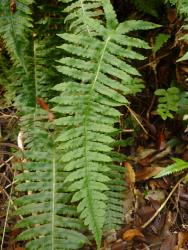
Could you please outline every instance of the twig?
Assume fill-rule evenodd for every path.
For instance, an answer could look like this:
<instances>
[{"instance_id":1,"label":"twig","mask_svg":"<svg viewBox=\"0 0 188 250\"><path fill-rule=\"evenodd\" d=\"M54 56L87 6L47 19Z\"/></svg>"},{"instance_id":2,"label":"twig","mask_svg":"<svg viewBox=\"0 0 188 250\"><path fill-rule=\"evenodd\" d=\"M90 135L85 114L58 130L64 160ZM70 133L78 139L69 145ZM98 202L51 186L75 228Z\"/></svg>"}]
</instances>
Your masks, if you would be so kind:
<instances>
[{"instance_id":1,"label":"twig","mask_svg":"<svg viewBox=\"0 0 188 250\"><path fill-rule=\"evenodd\" d=\"M14 157L15 156L12 156L0 165L0 169L2 167L11 161Z\"/></svg>"},{"instance_id":2,"label":"twig","mask_svg":"<svg viewBox=\"0 0 188 250\"><path fill-rule=\"evenodd\" d=\"M140 126L147 135L149 134L142 124L138 117L138 115L128 106L126 106L132 116Z\"/></svg>"},{"instance_id":3,"label":"twig","mask_svg":"<svg viewBox=\"0 0 188 250\"><path fill-rule=\"evenodd\" d=\"M170 52L167 53L158 57L154 60L146 64L139 67L138 70L141 70L145 68L150 66L161 59L162 59L168 56L169 54L170 56Z\"/></svg>"},{"instance_id":4,"label":"twig","mask_svg":"<svg viewBox=\"0 0 188 250\"><path fill-rule=\"evenodd\" d=\"M142 228L146 228L157 216L162 210L165 206L170 198L177 188L182 181L185 177L182 177L176 184L166 199L161 205L159 208L149 220L140 227Z\"/></svg>"},{"instance_id":5,"label":"twig","mask_svg":"<svg viewBox=\"0 0 188 250\"><path fill-rule=\"evenodd\" d=\"M12 186L10 191L10 195L6 194L8 195L8 204L6 213L5 222L4 224L2 237L1 244L1 250L3 250L4 238L5 238L6 230L8 219L9 212L11 204L12 203L14 202L12 201L11 197L13 189L13 186ZM6 192L4 189L5 193L6 193Z\"/></svg>"}]
</instances>

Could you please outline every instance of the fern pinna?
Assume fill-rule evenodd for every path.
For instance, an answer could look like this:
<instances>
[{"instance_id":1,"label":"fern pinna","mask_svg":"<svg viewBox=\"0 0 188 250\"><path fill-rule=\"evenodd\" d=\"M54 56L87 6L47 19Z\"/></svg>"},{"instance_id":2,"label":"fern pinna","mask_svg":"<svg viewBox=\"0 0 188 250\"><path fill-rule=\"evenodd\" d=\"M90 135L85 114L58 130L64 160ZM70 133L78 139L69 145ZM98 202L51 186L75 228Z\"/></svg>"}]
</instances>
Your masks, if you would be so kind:
<instances>
[{"instance_id":1,"label":"fern pinna","mask_svg":"<svg viewBox=\"0 0 188 250\"><path fill-rule=\"evenodd\" d=\"M131 59L141 60L145 58L140 53L136 52L135 48L141 48L148 49L149 47L147 43L137 38L130 37L128 33L132 31L154 28L158 26L151 23L143 21L128 21L119 24L109 0L102 1L106 21L106 25L102 25L100 21L86 16L84 18L88 26L95 32L95 38L85 33L73 34L66 33L58 35L64 40L64 44L59 47L66 52L67 57L63 57L60 61L59 71L66 76L63 83L56 85L55 90L60 91L60 95L52 100L58 104L53 110L60 113L62 117L56 120L55 124L61 126L62 130L56 141L59 143L59 147L62 151L62 161L65 165L63 169L69 173L65 180L69 185L69 191L73 192L72 202L78 202L77 210L84 222L92 232L99 248L105 218L106 206L108 198L105 192L109 189L108 185L109 181L108 172L112 171L113 160L110 156L114 140L112 135L116 130L113 124L117 122L121 113L115 108L124 105L128 105L128 101L124 96L130 92L129 84L135 82L134 78L140 75L138 71L129 64ZM81 2L76 0L75 4Z\"/></svg>"}]
</instances>

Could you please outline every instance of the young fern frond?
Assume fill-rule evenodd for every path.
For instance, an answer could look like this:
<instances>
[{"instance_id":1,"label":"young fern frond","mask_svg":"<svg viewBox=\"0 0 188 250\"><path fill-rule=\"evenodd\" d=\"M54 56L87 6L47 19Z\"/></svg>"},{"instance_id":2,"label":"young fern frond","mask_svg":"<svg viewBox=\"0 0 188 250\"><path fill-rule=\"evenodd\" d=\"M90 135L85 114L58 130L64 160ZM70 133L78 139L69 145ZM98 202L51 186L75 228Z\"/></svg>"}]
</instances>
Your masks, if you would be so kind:
<instances>
[{"instance_id":1,"label":"young fern frond","mask_svg":"<svg viewBox=\"0 0 188 250\"><path fill-rule=\"evenodd\" d=\"M130 31L154 28L159 27L148 22L138 21L129 21L119 24L109 1L104 0L103 3L104 12L106 17L106 26L103 26L98 20L85 17L87 21L88 26L92 28L97 35L97 38L84 34L61 34L60 37L64 40L64 44L59 47L68 53L68 56L60 60L61 66L57 67L59 71L66 76L68 80L56 86L55 90L60 91L61 95L52 99L58 104L53 110L60 113L62 117L56 120L56 125L61 126L62 131L57 139L60 148L63 149L62 161L65 165L64 170L69 173L64 182L70 185L69 189L73 194L72 202L78 202L78 211L81 217L92 232L99 248L104 224L107 199L106 191L108 190L109 179L107 172L111 171L110 166L113 160L109 155L112 149L110 145L114 142L111 133L115 132L114 123L118 122L120 114L114 107L129 104L124 95L130 92L129 83L133 81L135 76L139 76L138 72L130 63L131 59L141 60L145 58L140 53L136 52L135 48L149 48L148 44L142 40L128 35Z\"/></svg>"},{"instance_id":2,"label":"young fern frond","mask_svg":"<svg viewBox=\"0 0 188 250\"><path fill-rule=\"evenodd\" d=\"M10 1L5 0L1 0L0 5L0 35L4 40L6 44L8 52L9 52L14 63L16 63L20 65L24 68L25 73L27 73L27 64L25 60L25 56L24 54L26 50L26 45L28 45L28 36L30 32L30 28L32 27L32 22L30 5L35 1L31 0L22 0L15 1L15 6L13 10L10 5Z\"/></svg>"},{"instance_id":3,"label":"young fern frond","mask_svg":"<svg viewBox=\"0 0 188 250\"><path fill-rule=\"evenodd\" d=\"M188 162L185 161L181 159L175 158L171 158L176 162L172 164L163 169L157 176L154 177L157 178L158 178L172 174L174 174L178 172L180 172L184 170L188 169Z\"/></svg>"},{"instance_id":4,"label":"young fern frond","mask_svg":"<svg viewBox=\"0 0 188 250\"><path fill-rule=\"evenodd\" d=\"M23 216L23 219L17 223L17 227L25 229L18 237L18 240L29 240L26 247L31 250L39 249L44 250L59 249L63 250L74 249L80 249L86 241L86 237L81 232L85 229L82 223L77 218L77 212L75 206L69 206L68 203L71 198L70 192L68 194L66 185L62 185L62 179L65 178L62 169L62 165L59 161L59 154L56 150L54 142L53 134L49 133L48 128L48 123L39 121L36 121L28 126L28 133L25 133L27 145L26 144L27 149L24 153L25 160L24 165L24 171L16 176L17 186L17 190L21 192L28 192L28 194L21 197L16 200L15 203L18 207L16 214ZM40 115L44 116L43 112L35 115L40 120ZM22 170L22 166L19 163L18 169ZM26 125L28 123L29 115L27 117Z\"/></svg>"}]
</instances>

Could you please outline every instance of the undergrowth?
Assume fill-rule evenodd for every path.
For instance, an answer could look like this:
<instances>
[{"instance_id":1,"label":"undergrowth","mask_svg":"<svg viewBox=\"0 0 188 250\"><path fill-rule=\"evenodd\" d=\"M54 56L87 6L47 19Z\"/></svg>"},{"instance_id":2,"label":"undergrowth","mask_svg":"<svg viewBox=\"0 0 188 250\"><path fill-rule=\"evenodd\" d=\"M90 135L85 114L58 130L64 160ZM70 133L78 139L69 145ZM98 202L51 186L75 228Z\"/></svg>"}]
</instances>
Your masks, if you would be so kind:
<instances>
[{"instance_id":1,"label":"undergrowth","mask_svg":"<svg viewBox=\"0 0 188 250\"><path fill-rule=\"evenodd\" d=\"M82 249L85 244L90 244L94 239L99 250L104 231L119 229L124 222L124 212L123 207L125 184L124 177L125 171L122 165L124 157L116 148L124 142L119 138L122 131L119 122L122 116L121 107L130 109L130 97L142 91L143 87L142 77L136 66L139 61L145 60L151 47L143 36L146 32L161 26L150 21L131 18L119 23L114 9L109 0L90 0L80 1L76 0L40 1L36 4L33 0L24 0L12 1L2 0L0 4L0 34L3 48L0 55L0 64L4 66L0 71L1 84L6 92L7 104L12 105L18 110L20 117L18 128L24 135L24 146L21 150L20 161L14 167L16 174L16 188L19 194L14 202L17 208L15 214L23 218L17 222L17 227L23 229L17 240L27 241L26 249ZM187 105L187 92L173 86L167 89L159 89L155 92L159 99L157 113L164 119L171 118L181 105ZM144 9L140 5L146 1L131 0L135 7L141 12L145 12L155 18L159 16L159 5L164 5L163 1L152 1L151 7ZM180 1L170 0L167 4L175 5L181 16L185 18L184 29L187 29L186 18L188 6L187 1ZM168 41L168 36L163 35L158 37L155 53ZM179 61L188 59L186 53ZM186 34L180 39L188 39Z\"/></svg>"}]
</instances>

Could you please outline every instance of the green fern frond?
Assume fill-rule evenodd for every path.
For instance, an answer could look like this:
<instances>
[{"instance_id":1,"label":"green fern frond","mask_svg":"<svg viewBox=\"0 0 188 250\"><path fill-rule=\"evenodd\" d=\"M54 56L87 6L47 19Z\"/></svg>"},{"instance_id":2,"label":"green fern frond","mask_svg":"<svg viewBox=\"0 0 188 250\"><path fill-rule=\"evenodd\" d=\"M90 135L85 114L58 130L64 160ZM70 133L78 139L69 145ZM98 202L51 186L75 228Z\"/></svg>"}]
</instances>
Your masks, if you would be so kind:
<instances>
[{"instance_id":1,"label":"green fern frond","mask_svg":"<svg viewBox=\"0 0 188 250\"><path fill-rule=\"evenodd\" d=\"M159 89L155 91L155 95L159 96L159 103L157 109L157 113L161 116L163 120L166 120L169 116L169 118L173 118L173 116L172 112L177 112L178 110L180 98L180 90L176 87L171 87L166 90L164 89Z\"/></svg>"},{"instance_id":2,"label":"green fern frond","mask_svg":"<svg viewBox=\"0 0 188 250\"><path fill-rule=\"evenodd\" d=\"M59 0L62 2L68 4L68 5L64 10L64 11L67 15L65 19L65 23L70 23L69 28L69 29L74 31L74 33L80 33L85 32L89 34L90 36L94 35L94 31L93 31L92 27L87 24L87 19L88 17L93 18L97 18L103 14L102 7L102 1L100 0Z\"/></svg>"},{"instance_id":3,"label":"green fern frond","mask_svg":"<svg viewBox=\"0 0 188 250\"><path fill-rule=\"evenodd\" d=\"M11 10L10 3L10 1L6 0L1 0L0 5L0 35L4 40L6 44L8 51L10 54L12 58L14 63L17 63L23 67L25 71L26 74L27 70L27 64L25 61L25 57L24 53L25 53L26 44L28 44L28 36L30 32L30 28L32 27L32 22L30 5L33 3L33 0L22 0L15 1L15 10Z\"/></svg>"},{"instance_id":4,"label":"green fern frond","mask_svg":"<svg viewBox=\"0 0 188 250\"><path fill-rule=\"evenodd\" d=\"M164 176L172 174L183 171L184 170L188 169L188 162L185 161L177 158L171 158L176 162L172 164L163 169L156 177L155 175L155 178L159 178Z\"/></svg>"},{"instance_id":5,"label":"green fern frond","mask_svg":"<svg viewBox=\"0 0 188 250\"><path fill-rule=\"evenodd\" d=\"M165 2L167 3L168 2L172 5L176 5L176 7L178 11L181 15L184 14L187 16L188 14L188 5L187 0L166 0Z\"/></svg>"},{"instance_id":6,"label":"green fern frond","mask_svg":"<svg viewBox=\"0 0 188 250\"><path fill-rule=\"evenodd\" d=\"M15 203L18 207L16 214L23 216L23 219L16 226L25 230L18 236L18 240L30 240L27 244L27 248L32 250L37 249L45 250L58 249L64 250L71 249L80 249L87 240L85 236L81 233L85 228L81 222L77 218L77 212L75 206L69 206L68 204L71 198L71 194L67 192L67 186L62 184L62 181L65 177L62 169L62 165L59 161L59 155L57 151L56 153L53 136L47 129L47 123L43 123L39 121L29 125L29 132L24 135L28 137L26 141L30 141L26 144L27 149L24 153L26 161L22 167L19 163L17 170L24 168L24 171L16 176L17 186L17 190L21 192L28 192L28 194L21 197L16 200ZM31 128L33 129L31 134Z\"/></svg>"},{"instance_id":7,"label":"green fern frond","mask_svg":"<svg viewBox=\"0 0 188 250\"><path fill-rule=\"evenodd\" d=\"M124 178L125 170L122 166L114 165L110 165L110 171L108 175L110 179L108 186L109 187L109 191L105 192L108 198L106 212L106 218L104 228L104 230L109 230L113 229L118 230L123 223L124 221L124 211L123 202L124 204L125 183Z\"/></svg>"},{"instance_id":8,"label":"green fern frond","mask_svg":"<svg viewBox=\"0 0 188 250\"><path fill-rule=\"evenodd\" d=\"M60 96L52 99L58 104L53 110L61 114L61 117L54 122L60 126L62 131L56 141L59 143L59 147L63 150L62 161L65 165L64 171L70 172L64 182L69 184L69 189L73 194L72 202L78 202L78 211L81 217L92 232L99 248L104 224L108 196L107 192L110 179L107 173L110 172L113 159L109 155L113 147L109 145L113 143L112 133L116 131L114 127L114 123L118 122L120 114L114 107L129 104L124 95L130 92L129 83L133 81L134 77L139 75L138 71L130 65L130 59L142 60L144 57L132 47L149 49L148 44L141 40L127 35L130 31L154 28L159 27L148 22L138 21L129 21L119 24L109 1L103 1L104 12L107 16L106 21L106 27L102 25L100 21L86 17L87 25L92 28L97 35L97 38L84 34L64 34L58 35L64 40L64 44L59 47L69 55L59 61L61 65L57 69L68 78L68 81L57 85L54 89L61 92Z\"/></svg>"}]
</instances>

